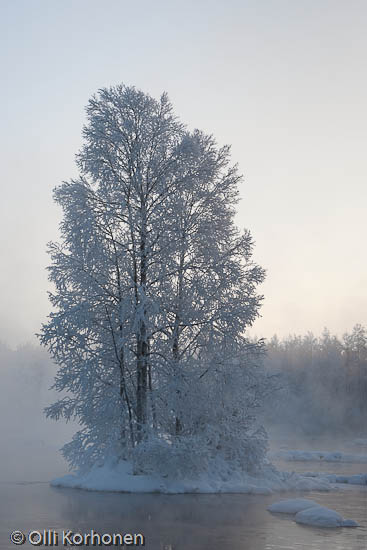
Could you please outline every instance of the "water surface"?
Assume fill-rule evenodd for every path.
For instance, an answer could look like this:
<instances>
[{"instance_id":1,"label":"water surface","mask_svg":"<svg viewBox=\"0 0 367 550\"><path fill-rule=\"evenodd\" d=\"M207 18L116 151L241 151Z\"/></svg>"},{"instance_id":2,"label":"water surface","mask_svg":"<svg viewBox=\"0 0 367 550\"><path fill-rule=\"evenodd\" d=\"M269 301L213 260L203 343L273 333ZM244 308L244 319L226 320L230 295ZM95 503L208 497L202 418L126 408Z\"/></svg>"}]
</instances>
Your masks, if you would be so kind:
<instances>
[{"instance_id":1,"label":"water surface","mask_svg":"<svg viewBox=\"0 0 367 550\"><path fill-rule=\"evenodd\" d=\"M88 532L92 529L101 533L110 532L123 532L142 533L146 540L145 548L152 550L273 550L301 549L328 550L367 550L367 487L350 487L345 491L329 493L297 493L265 496L232 494L222 495L164 495L156 494L146 495L90 492L78 490L53 488L46 483L17 484L4 482L0 487L0 548L5 550L17 548L8 540L11 530L18 529L26 533L32 530L54 529L60 531L70 529L76 532ZM355 529L325 529L302 526L295 523L291 516L273 515L266 511L267 505L279 498L306 496L336 510L346 517L356 520L362 526ZM33 548L27 542L22 548Z\"/></svg>"}]
</instances>

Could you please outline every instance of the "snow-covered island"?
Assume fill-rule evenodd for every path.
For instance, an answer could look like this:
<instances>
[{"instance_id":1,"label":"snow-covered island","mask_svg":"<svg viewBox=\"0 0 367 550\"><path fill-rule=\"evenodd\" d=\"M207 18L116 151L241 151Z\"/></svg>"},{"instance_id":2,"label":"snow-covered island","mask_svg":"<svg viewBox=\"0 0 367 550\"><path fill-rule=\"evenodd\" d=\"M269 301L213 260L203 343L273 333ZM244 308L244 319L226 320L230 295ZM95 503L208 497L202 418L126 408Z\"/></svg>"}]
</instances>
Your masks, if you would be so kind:
<instances>
[{"instance_id":1,"label":"snow-covered island","mask_svg":"<svg viewBox=\"0 0 367 550\"><path fill-rule=\"evenodd\" d=\"M270 494L274 492L294 490L301 491L310 491L314 490L329 491L335 488L327 478L320 479L315 476L310 477L293 473L279 472L269 465L256 475L240 472L230 472L227 465L223 464L194 478L181 479L164 477L152 474L148 475L134 475L132 464L125 461L115 462L110 462L101 466L96 466L84 474L74 475L68 475L53 480L51 484L55 486L103 491L151 493L157 492L162 493L227 493Z\"/></svg>"}]
</instances>

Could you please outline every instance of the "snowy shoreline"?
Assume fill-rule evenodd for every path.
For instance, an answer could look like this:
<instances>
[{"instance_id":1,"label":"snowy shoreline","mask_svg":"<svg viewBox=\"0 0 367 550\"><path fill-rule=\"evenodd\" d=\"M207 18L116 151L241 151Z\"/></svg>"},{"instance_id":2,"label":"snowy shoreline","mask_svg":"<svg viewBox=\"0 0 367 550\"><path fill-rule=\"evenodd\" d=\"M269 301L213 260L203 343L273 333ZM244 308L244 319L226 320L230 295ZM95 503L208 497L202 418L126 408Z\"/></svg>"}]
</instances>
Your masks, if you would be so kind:
<instances>
[{"instance_id":1,"label":"snowy shoreline","mask_svg":"<svg viewBox=\"0 0 367 550\"><path fill-rule=\"evenodd\" d=\"M330 480L325 477L320 478L316 475L307 476L294 473L276 471L272 466L264 467L263 472L257 476L244 473L235 473L228 479L222 479L218 476L206 474L195 480L174 480L151 475L133 475L131 462L121 461L117 464L94 467L87 473L63 476L50 482L53 487L75 488L80 489L98 491L140 493L157 493L172 494L195 493L231 493L260 494L267 495L276 492L293 491L330 491L335 489Z\"/></svg>"},{"instance_id":2,"label":"snowy shoreline","mask_svg":"<svg viewBox=\"0 0 367 550\"><path fill-rule=\"evenodd\" d=\"M313 450L309 451L301 450L280 450L269 454L270 458L275 459L281 459L286 461L305 462L309 462L313 461L353 463L363 464L367 463L367 455L359 455L351 454L335 451L330 452Z\"/></svg>"}]
</instances>

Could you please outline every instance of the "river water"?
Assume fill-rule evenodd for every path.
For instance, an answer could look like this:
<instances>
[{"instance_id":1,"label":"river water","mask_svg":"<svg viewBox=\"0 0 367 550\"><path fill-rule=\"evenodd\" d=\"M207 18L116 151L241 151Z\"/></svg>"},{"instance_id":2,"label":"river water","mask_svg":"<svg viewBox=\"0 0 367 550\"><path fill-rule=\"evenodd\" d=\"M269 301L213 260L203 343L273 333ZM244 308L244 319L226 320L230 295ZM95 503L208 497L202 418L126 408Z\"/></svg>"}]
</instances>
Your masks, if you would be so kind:
<instances>
[{"instance_id":1,"label":"river water","mask_svg":"<svg viewBox=\"0 0 367 550\"><path fill-rule=\"evenodd\" d=\"M145 538L145 547L149 550L298 550L306 549L323 550L367 550L367 486L346 486L341 490L330 492L297 492L268 495L242 495L238 494L206 495L193 494L181 495L99 493L50 487L47 482L0 483L0 550L16 549L9 539L10 532L17 529L27 533L33 530L54 530L60 533L69 529L74 532L87 533L93 530L100 533L142 533ZM327 529L297 525L290 516L270 514L266 509L270 503L283 498L292 498L300 496L312 499L360 523L360 528ZM367 469L367 464L330 464L322 464L322 470L332 473L364 473ZM302 471L321 471L318 463L288 463L284 469ZM27 541L22 548L32 548L31 544Z\"/></svg>"},{"instance_id":2,"label":"river water","mask_svg":"<svg viewBox=\"0 0 367 550\"><path fill-rule=\"evenodd\" d=\"M341 491L329 493L297 493L266 496L229 494L225 495L141 495L91 492L53 488L46 483L2 484L0 490L0 545L1 549L15 548L8 537L15 528L25 532L48 529L60 531L69 529L74 532L87 533L92 529L101 533L143 533L147 549L168 550L190 549L195 550L283 550L287 549L344 550L367 550L367 487L354 487ZM292 497L296 495L314 499L321 504L336 510L346 517L356 520L361 526L355 529L325 529L301 526L295 523L292 518L281 515L273 515L266 511L268 504L280 498ZM27 542L23 548L32 546Z\"/></svg>"}]
</instances>

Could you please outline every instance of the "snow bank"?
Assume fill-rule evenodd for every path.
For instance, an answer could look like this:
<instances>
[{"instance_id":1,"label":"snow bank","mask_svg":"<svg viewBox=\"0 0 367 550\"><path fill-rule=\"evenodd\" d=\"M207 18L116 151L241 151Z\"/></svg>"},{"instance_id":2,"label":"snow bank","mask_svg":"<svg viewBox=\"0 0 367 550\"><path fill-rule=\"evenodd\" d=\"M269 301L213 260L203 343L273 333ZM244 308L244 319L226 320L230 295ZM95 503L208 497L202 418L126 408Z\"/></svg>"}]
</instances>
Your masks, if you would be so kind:
<instances>
[{"instance_id":1,"label":"snow bank","mask_svg":"<svg viewBox=\"0 0 367 550\"><path fill-rule=\"evenodd\" d=\"M367 438L358 438L352 441L352 445L357 446L367 446Z\"/></svg>"},{"instance_id":2,"label":"snow bank","mask_svg":"<svg viewBox=\"0 0 367 550\"><path fill-rule=\"evenodd\" d=\"M264 468L261 475L255 476L243 473L233 472L229 477L209 472L204 476L194 480L176 480L150 475L133 475L131 462L121 461L117 463L109 463L99 467L93 467L89 472L75 475L68 475L51 481L52 486L84 489L89 490L140 493L154 493L154 492L175 494L180 493L233 493L270 494L274 491L301 490L308 491L315 490L330 491L333 487L329 481L312 477L305 477L296 473L279 472L271 466Z\"/></svg>"},{"instance_id":3,"label":"snow bank","mask_svg":"<svg viewBox=\"0 0 367 550\"><path fill-rule=\"evenodd\" d=\"M299 512L295 516L295 521L298 523L315 526L322 527L358 527L358 525L355 521L351 520L345 520L340 514L335 511L325 507L319 506L308 508Z\"/></svg>"},{"instance_id":4,"label":"snow bank","mask_svg":"<svg viewBox=\"0 0 367 550\"><path fill-rule=\"evenodd\" d=\"M164 486L158 480L151 476L146 476L132 475L131 463L121 461L116 465L109 464L99 467L93 467L90 471L83 474L75 475L68 475L54 479L51 483L52 486L56 486L72 488L77 488L89 490L104 491L137 492L138 493L163 492Z\"/></svg>"},{"instance_id":5,"label":"snow bank","mask_svg":"<svg viewBox=\"0 0 367 550\"><path fill-rule=\"evenodd\" d=\"M267 510L271 512L293 514L295 514L295 521L298 523L321 527L358 527L358 525L355 521L344 519L340 514L335 511L320 505L312 500L299 498L297 499L289 499L276 502L270 505Z\"/></svg>"},{"instance_id":6,"label":"snow bank","mask_svg":"<svg viewBox=\"0 0 367 550\"><path fill-rule=\"evenodd\" d=\"M292 450L280 450L270 455L271 458L282 459L288 461L313 461L336 462L363 463L367 463L367 455L354 455L336 451L330 452L320 451L312 450L314 451Z\"/></svg>"},{"instance_id":7,"label":"snow bank","mask_svg":"<svg viewBox=\"0 0 367 550\"><path fill-rule=\"evenodd\" d=\"M318 473L310 472L306 472L299 475L306 477L318 478L317 479L332 483L344 484L359 485L367 485L367 474L340 475L336 474Z\"/></svg>"},{"instance_id":8,"label":"snow bank","mask_svg":"<svg viewBox=\"0 0 367 550\"><path fill-rule=\"evenodd\" d=\"M319 506L319 504L312 500L300 498L294 499L289 499L276 502L268 506L267 510L271 512L280 513L295 514L306 509L316 506Z\"/></svg>"}]
</instances>

